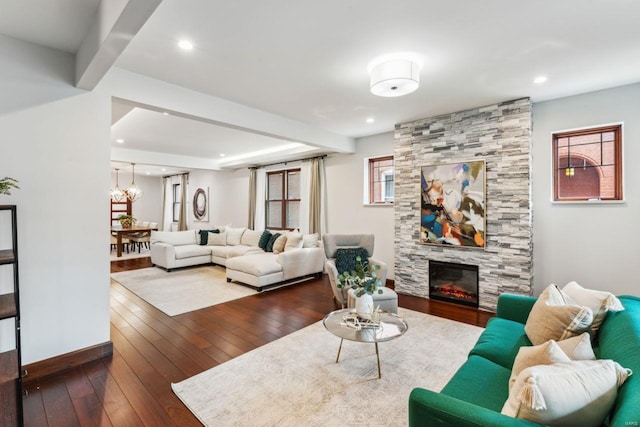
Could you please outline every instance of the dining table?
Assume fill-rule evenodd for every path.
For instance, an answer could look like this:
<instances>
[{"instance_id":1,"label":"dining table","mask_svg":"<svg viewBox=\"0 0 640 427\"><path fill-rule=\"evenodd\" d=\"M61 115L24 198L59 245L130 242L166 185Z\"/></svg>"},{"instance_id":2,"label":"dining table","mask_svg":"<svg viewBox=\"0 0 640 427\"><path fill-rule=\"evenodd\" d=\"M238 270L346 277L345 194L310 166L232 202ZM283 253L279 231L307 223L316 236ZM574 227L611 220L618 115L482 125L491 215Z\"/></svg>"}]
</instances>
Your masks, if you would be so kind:
<instances>
[{"instance_id":1,"label":"dining table","mask_svg":"<svg viewBox=\"0 0 640 427\"><path fill-rule=\"evenodd\" d=\"M111 227L111 233L116 236L117 242L117 257L122 257L122 241L123 237L129 234L148 233L152 231L156 231L159 229L156 227L141 226L133 225L129 228L115 227Z\"/></svg>"}]
</instances>

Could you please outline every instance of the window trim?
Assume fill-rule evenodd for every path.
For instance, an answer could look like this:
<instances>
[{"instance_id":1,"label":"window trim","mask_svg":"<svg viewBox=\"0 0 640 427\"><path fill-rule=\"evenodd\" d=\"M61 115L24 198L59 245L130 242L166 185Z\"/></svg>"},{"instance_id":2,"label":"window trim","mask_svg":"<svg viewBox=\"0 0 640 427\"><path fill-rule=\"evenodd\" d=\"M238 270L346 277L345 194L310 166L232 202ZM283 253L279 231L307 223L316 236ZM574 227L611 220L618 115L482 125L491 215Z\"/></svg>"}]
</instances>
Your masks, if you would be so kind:
<instances>
[{"instance_id":1,"label":"window trim","mask_svg":"<svg viewBox=\"0 0 640 427\"><path fill-rule=\"evenodd\" d=\"M172 207L172 222L176 223L179 222L179 215L178 213L178 218L176 218L176 205L180 205L182 201L176 201L176 189L182 185L179 183L175 183L173 184L172 185L172 200L173 198Z\"/></svg>"},{"instance_id":2,"label":"window trim","mask_svg":"<svg viewBox=\"0 0 640 427\"><path fill-rule=\"evenodd\" d=\"M550 199L551 203L560 205L567 204L626 204L624 186L625 175L624 168L624 122L616 122L554 131L550 132L551 169L550 192ZM617 131L617 136L613 141L616 146L615 163L616 192L618 193L620 198L614 199L610 198L604 199L597 198L593 199L580 198L557 200L557 193L556 172L558 165L556 155L556 138L570 136L576 136L598 132L604 132L606 131Z\"/></svg>"},{"instance_id":3,"label":"window trim","mask_svg":"<svg viewBox=\"0 0 640 427\"><path fill-rule=\"evenodd\" d=\"M265 206L264 210L265 214L265 228L291 231L299 227L286 227L287 219L287 202L299 202L301 205L301 198L293 199L288 199L288 173L297 172L301 179L301 168L293 168L291 169L285 169L266 172L266 189ZM281 201L281 213L282 211L280 228L276 228L268 226L268 217L269 211L268 206L269 202L276 202ZM282 191L283 199L269 199L269 175L282 175Z\"/></svg>"},{"instance_id":4,"label":"window trim","mask_svg":"<svg viewBox=\"0 0 640 427\"><path fill-rule=\"evenodd\" d=\"M364 169L365 173L364 175L363 204L366 206L393 206L395 201L395 193L394 196L394 200L377 202L373 201L374 197L374 188L373 181L374 175L373 171L375 162L389 160L393 161L393 180L395 186L395 163L394 154L389 155L385 155L369 157L364 158Z\"/></svg>"}]
</instances>

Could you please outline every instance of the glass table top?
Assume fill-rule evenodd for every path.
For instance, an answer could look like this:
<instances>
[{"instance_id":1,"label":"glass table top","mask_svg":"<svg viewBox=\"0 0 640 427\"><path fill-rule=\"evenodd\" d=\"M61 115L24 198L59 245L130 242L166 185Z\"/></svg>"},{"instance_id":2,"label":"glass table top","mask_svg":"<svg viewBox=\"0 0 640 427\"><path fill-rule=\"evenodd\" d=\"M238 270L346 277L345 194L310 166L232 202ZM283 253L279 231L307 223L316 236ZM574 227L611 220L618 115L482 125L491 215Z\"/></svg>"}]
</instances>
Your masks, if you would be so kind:
<instances>
[{"instance_id":1,"label":"glass table top","mask_svg":"<svg viewBox=\"0 0 640 427\"><path fill-rule=\"evenodd\" d=\"M382 342L394 339L404 334L408 329L407 323L399 316L395 314L386 312L382 312L380 316L380 321L378 327L366 327L359 330L346 325L345 316L356 311L352 308L348 308L331 312L324 318L323 323L326 329L337 337L352 341L368 343Z\"/></svg>"}]
</instances>

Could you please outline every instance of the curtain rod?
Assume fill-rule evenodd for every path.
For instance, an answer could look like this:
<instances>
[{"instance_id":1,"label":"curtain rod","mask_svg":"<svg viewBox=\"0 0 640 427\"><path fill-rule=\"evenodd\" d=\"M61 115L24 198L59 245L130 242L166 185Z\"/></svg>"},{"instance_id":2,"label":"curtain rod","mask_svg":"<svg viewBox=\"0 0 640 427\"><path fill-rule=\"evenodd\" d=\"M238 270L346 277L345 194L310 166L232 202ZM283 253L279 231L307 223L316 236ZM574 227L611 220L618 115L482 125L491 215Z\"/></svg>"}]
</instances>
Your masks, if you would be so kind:
<instances>
[{"instance_id":1,"label":"curtain rod","mask_svg":"<svg viewBox=\"0 0 640 427\"><path fill-rule=\"evenodd\" d=\"M189 172L184 172L186 173L181 173L170 175L162 176L162 178L167 178L176 176L180 176L185 175L189 176Z\"/></svg>"},{"instance_id":2,"label":"curtain rod","mask_svg":"<svg viewBox=\"0 0 640 427\"><path fill-rule=\"evenodd\" d=\"M249 170L262 168L275 165L291 163L302 161L306 161L316 159L322 159L328 157L326 156L328 155L324 154L323 155L315 156L306 158L284 161L272 163L258 166L253 166L248 168Z\"/></svg>"}]
</instances>

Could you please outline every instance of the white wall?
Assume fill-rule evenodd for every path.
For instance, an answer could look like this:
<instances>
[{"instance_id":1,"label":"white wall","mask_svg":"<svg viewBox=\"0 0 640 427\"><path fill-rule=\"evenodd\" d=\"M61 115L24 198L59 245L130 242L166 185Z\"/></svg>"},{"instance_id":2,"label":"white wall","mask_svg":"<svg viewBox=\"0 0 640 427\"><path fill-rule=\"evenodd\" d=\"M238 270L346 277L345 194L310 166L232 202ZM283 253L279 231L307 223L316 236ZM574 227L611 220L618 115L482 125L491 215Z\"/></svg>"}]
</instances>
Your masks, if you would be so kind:
<instances>
[{"instance_id":1,"label":"white wall","mask_svg":"<svg viewBox=\"0 0 640 427\"><path fill-rule=\"evenodd\" d=\"M87 92L73 88L74 60L73 55L23 42L0 35L0 55L2 62L0 69L0 148L0 174L18 179L21 188L9 196L0 196L0 203L18 205L18 211L23 365L104 342L109 340L109 286L108 215L110 107L110 97L101 91Z\"/></svg>"},{"instance_id":2,"label":"white wall","mask_svg":"<svg viewBox=\"0 0 640 427\"><path fill-rule=\"evenodd\" d=\"M637 270L640 259L640 246L635 227L640 217L640 113L640 83L613 89L534 104L533 115L533 180L534 292L538 294L551 282L561 286L574 279L586 287L611 291L616 294L640 294L638 287ZM551 135L552 131L611 123L623 121L624 189L626 202L622 204L573 204L563 205L551 203L552 167Z\"/></svg>"},{"instance_id":3,"label":"white wall","mask_svg":"<svg viewBox=\"0 0 640 427\"><path fill-rule=\"evenodd\" d=\"M371 206L363 205L364 158L387 155L393 155L394 136L392 132L356 139L356 154L335 154L328 156L325 160L325 165L327 180L327 223L328 233L348 234L357 233L373 233L375 237L375 248L374 257L388 264L389 268L388 278L394 279L394 206Z\"/></svg>"}]
</instances>

